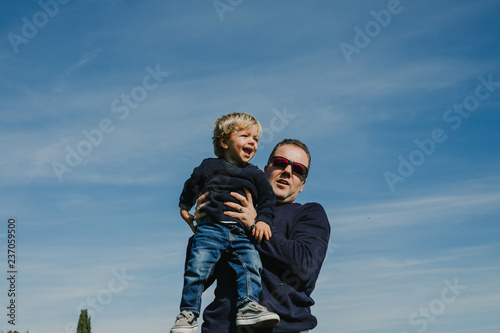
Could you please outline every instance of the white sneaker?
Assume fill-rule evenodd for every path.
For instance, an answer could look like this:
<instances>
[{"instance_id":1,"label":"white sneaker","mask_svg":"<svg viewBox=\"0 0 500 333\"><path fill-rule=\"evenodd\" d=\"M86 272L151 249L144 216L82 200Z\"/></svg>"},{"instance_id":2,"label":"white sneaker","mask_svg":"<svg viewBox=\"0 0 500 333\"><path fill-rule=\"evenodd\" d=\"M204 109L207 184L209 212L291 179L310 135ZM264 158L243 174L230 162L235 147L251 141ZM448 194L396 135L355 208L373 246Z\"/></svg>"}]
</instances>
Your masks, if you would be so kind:
<instances>
[{"instance_id":1,"label":"white sneaker","mask_svg":"<svg viewBox=\"0 0 500 333\"><path fill-rule=\"evenodd\" d=\"M197 316L192 312L187 311L183 310L176 318L175 325L171 328L170 333L191 333L195 332L198 328L197 320Z\"/></svg>"},{"instance_id":2,"label":"white sneaker","mask_svg":"<svg viewBox=\"0 0 500 333\"><path fill-rule=\"evenodd\" d=\"M278 324L280 320L279 316L275 313L269 311L266 307L261 305L254 301L250 301L247 305L239 309L237 313L236 320L236 326L249 326L260 327L265 328L272 327Z\"/></svg>"}]
</instances>

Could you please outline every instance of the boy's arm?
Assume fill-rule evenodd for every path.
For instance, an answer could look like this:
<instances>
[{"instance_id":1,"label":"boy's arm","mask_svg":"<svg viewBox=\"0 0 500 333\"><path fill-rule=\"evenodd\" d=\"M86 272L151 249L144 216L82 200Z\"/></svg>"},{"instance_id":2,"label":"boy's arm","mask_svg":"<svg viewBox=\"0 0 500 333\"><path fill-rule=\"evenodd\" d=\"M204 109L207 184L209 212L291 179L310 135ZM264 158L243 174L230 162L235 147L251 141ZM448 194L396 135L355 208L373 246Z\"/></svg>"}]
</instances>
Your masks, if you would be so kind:
<instances>
[{"instance_id":1,"label":"boy's arm","mask_svg":"<svg viewBox=\"0 0 500 333\"><path fill-rule=\"evenodd\" d=\"M261 221L266 223L270 226L272 226L275 215L276 197L272 188L267 178L263 172L259 170L257 179L255 183L257 191L258 199L256 207L257 212L257 216L256 221Z\"/></svg>"},{"instance_id":2,"label":"boy's arm","mask_svg":"<svg viewBox=\"0 0 500 333\"><path fill-rule=\"evenodd\" d=\"M193 206L200 191L200 185L203 180L203 173L202 164L194 169L189 179L185 181L182 192L179 199L179 207L188 210Z\"/></svg>"},{"instance_id":3,"label":"boy's arm","mask_svg":"<svg viewBox=\"0 0 500 333\"><path fill-rule=\"evenodd\" d=\"M272 236L271 228L275 214L276 197L272 188L263 172L259 170L256 185L258 200L256 207L257 216L255 224L251 228L252 234L259 244L264 238L267 242Z\"/></svg>"},{"instance_id":4,"label":"boy's arm","mask_svg":"<svg viewBox=\"0 0 500 333\"><path fill-rule=\"evenodd\" d=\"M190 177L184 184L183 190L180 196L179 201L180 212L181 216L186 222L195 233L194 219L193 215L188 212L192 207L200 194L201 188L205 178L204 166L205 160L200 165L194 169Z\"/></svg>"}]
</instances>

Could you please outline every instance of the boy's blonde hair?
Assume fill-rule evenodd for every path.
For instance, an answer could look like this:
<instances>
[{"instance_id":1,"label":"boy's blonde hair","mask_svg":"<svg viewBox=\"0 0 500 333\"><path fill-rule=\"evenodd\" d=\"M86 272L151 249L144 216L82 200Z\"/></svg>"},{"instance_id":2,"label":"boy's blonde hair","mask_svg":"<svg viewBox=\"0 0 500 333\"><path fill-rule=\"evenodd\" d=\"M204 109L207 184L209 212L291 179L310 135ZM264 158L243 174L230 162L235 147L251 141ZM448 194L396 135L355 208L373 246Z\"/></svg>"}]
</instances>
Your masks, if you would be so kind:
<instances>
[{"instance_id":1,"label":"boy's blonde hair","mask_svg":"<svg viewBox=\"0 0 500 333\"><path fill-rule=\"evenodd\" d=\"M262 133L262 128L260 124L256 118L249 114L245 113L232 113L220 117L214 124L213 135L212 139L214 148L214 152L217 157L223 157L224 153L224 148L222 147L220 142L222 138L226 139L230 137L231 133L241 130L247 129L254 125L257 126L258 132L257 134L259 138Z\"/></svg>"}]
</instances>

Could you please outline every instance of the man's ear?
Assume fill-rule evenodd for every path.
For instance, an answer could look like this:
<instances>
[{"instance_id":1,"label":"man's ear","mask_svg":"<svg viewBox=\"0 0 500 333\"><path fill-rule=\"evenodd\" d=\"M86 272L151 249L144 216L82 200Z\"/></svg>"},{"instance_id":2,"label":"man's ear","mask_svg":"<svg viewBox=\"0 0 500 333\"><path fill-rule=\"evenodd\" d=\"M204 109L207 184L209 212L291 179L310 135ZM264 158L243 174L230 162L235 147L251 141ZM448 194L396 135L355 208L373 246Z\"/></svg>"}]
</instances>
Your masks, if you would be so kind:
<instances>
[{"instance_id":1,"label":"man's ear","mask_svg":"<svg viewBox=\"0 0 500 333\"><path fill-rule=\"evenodd\" d=\"M299 193L301 193L306 182L306 180L305 178L299 190Z\"/></svg>"}]
</instances>

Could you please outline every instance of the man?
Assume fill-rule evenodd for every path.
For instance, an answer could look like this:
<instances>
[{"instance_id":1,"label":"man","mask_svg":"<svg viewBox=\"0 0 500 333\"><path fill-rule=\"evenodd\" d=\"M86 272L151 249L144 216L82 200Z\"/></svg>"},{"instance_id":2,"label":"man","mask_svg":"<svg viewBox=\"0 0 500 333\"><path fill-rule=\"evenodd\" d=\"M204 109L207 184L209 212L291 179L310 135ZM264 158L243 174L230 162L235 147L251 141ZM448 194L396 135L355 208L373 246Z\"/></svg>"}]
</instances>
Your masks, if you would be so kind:
<instances>
[{"instance_id":1,"label":"man","mask_svg":"<svg viewBox=\"0 0 500 333\"><path fill-rule=\"evenodd\" d=\"M241 332L264 333L293 333L306 332L317 326L317 320L311 313L310 308L315 302L310 296L315 286L328 246L330 234L330 226L324 209L317 203L298 204L294 201L304 187L311 159L307 147L300 141L286 138L274 148L264 171L277 197L276 216L273 223L272 236L268 241L262 241L256 247L260 254L263 266L262 279L263 288L260 297L261 303L271 311L280 314L280 323L273 328L239 327L235 326L236 310L236 301L234 273L224 261L216 270L217 286L215 290L215 299L204 311L203 333L226 333ZM234 203L226 204L240 212L227 212L226 214L240 219L250 230L255 220L255 210L251 201L251 196L244 197L237 194L233 195L241 201L241 207Z\"/></svg>"}]
</instances>

